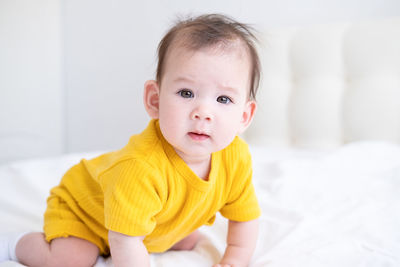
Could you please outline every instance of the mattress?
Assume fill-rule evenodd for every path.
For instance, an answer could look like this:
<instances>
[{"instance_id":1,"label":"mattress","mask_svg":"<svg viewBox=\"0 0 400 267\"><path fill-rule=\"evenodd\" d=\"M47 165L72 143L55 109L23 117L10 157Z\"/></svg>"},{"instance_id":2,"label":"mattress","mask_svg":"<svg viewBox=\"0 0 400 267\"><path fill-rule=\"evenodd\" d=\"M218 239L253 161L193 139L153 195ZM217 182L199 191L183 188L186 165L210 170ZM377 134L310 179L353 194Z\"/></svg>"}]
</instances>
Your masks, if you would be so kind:
<instances>
[{"instance_id":1,"label":"mattress","mask_svg":"<svg viewBox=\"0 0 400 267\"><path fill-rule=\"evenodd\" d=\"M334 149L324 150L282 149L259 146L251 146L254 173L253 180L262 210L258 243L250 267L266 266L271 267L323 267L331 266L352 267L359 266L390 267L400 266L400 146L384 142L364 142L351 143ZM42 217L50 188L57 184L65 171L82 158L92 158L101 152L91 152L12 162L0 166L0 216L1 232L20 231L42 231ZM201 238L196 247L191 251L170 251L159 254L151 254L151 267L210 266L218 261L224 252L228 221L218 214L214 225L200 228ZM95 266L112 266L112 259L99 257ZM0 263L0 267L21 265L11 261Z\"/></svg>"}]
</instances>

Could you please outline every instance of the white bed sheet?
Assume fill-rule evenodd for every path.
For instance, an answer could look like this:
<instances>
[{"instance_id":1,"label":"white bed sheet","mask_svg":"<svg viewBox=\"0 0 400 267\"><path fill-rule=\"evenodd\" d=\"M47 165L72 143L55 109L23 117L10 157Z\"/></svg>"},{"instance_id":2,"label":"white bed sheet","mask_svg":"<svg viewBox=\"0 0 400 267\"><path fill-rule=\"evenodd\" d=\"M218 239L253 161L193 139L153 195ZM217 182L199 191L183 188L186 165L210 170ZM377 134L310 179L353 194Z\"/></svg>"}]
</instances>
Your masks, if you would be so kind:
<instances>
[{"instance_id":1,"label":"white bed sheet","mask_svg":"<svg viewBox=\"0 0 400 267\"><path fill-rule=\"evenodd\" d=\"M353 267L358 266L391 267L400 266L400 146L387 143L373 142L357 142L331 151L315 151L275 149L258 147L251 147L254 165L254 182L263 212L260 222L260 231L258 244L250 267L268 266L273 267L325 267L330 266ZM0 217L1 231L42 230L42 216L49 189L58 183L61 176L71 165L77 162L83 157L89 158L99 153L89 153L59 156L55 158L41 159L16 162L0 166ZM202 239L194 250L187 252L169 252L151 255L152 267L210 266L220 258L225 247L226 220L218 215L214 226L201 228ZM111 260L100 258L95 266L112 266ZM0 267L11 266L22 266L13 262L0 263Z\"/></svg>"}]
</instances>

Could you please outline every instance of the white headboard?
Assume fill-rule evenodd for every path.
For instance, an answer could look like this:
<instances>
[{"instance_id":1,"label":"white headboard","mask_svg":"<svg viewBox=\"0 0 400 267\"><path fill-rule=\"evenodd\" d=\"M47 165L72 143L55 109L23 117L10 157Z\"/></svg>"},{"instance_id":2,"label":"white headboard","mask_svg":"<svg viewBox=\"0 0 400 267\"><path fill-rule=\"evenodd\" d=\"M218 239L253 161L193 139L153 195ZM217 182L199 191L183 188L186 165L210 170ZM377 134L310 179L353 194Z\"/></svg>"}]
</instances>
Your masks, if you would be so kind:
<instances>
[{"instance_id":1,"label":"white headboard","mask_svg":"<svg viewBox=\"0 0 400 267\"><path fill-rule=\"evenodd\" d=\"M322 148L337 146L352 141L370 139L385 140L400 143L400 17L381 21L346 24L323 25L304 28L277 29L267 29L264 34L263 47L259 50L262 52L263 80L258 97L259 108L253 124L246 134L246 139L252 144Z\"/></svg>"}]
</instances>

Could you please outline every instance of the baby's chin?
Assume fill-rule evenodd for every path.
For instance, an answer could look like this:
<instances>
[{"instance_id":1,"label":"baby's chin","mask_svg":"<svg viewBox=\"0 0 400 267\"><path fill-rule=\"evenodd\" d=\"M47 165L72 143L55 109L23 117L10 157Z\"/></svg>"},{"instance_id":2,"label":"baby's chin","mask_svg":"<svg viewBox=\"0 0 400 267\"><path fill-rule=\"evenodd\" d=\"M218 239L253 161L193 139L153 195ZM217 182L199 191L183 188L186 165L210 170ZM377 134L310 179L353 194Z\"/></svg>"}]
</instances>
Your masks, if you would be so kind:
<instances>
[{"instance_id":1,"label":"baby's chin","mask_svg":"<svg viewBox=\"0 0 400 267\"><path fill-rule=\"evenodd\" d=\"M222 150L229 146L234 140L236 136L232 136L228 138L218 139L211 135L206 137L200 136L195 136L194 138L189 134L186 136L187 140L177 140L175 136L171 138L168 136L163 136L166 140L174 149L181 158L186 157L196 158L209 157L211 154ZM185 137L181 138L185 139Z\"/></svg>"}]
</instances>

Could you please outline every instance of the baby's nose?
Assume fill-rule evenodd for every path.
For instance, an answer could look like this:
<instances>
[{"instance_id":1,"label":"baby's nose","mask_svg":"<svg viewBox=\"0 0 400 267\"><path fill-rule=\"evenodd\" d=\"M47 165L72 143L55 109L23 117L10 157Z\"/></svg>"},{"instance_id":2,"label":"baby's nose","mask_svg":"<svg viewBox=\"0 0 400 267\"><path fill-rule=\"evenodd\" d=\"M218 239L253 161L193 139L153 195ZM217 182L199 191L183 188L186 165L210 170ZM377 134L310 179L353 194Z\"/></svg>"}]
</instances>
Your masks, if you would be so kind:
<instances>
[{"instance_id":1,"label":"baby's nose","mask_svg":"<svg viewBox=\"0 0 400 267\"><path fill-rule=\"evenodd\" d=\"M198 106L193 110L191 114L191 118L194 120L202 120L211 121L213 118L213 116L211 112L207 107L203 106Z\"/></svg>"}]
</instances>

